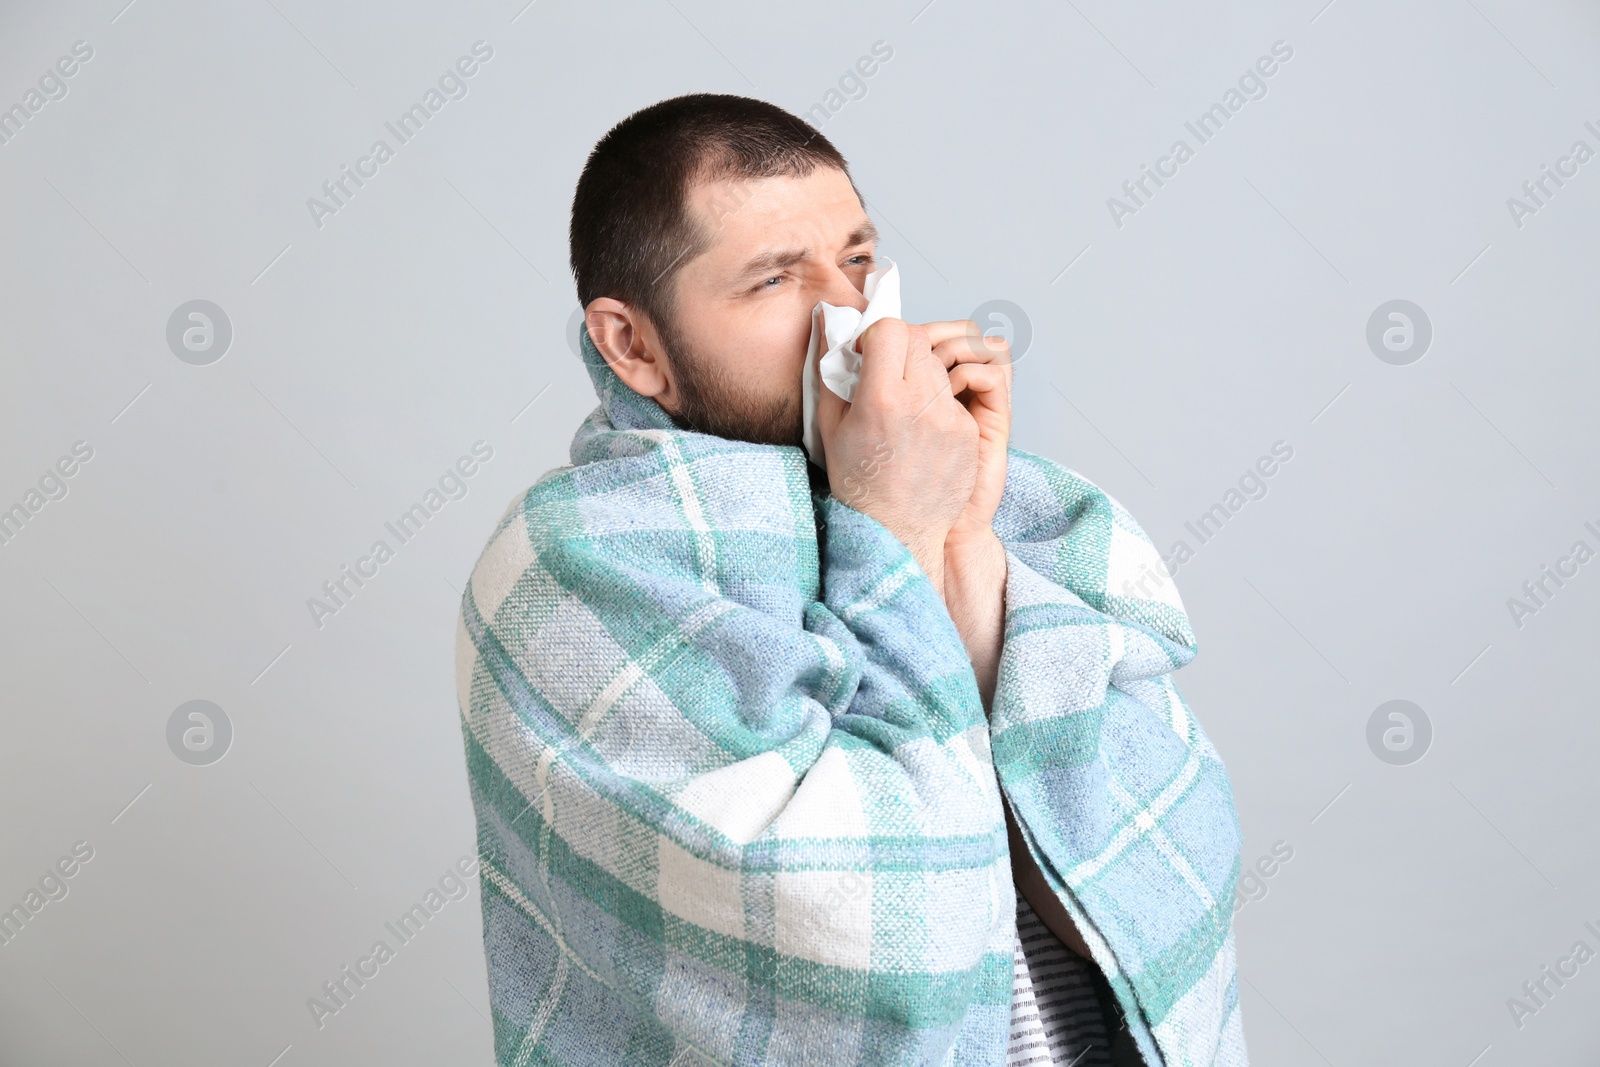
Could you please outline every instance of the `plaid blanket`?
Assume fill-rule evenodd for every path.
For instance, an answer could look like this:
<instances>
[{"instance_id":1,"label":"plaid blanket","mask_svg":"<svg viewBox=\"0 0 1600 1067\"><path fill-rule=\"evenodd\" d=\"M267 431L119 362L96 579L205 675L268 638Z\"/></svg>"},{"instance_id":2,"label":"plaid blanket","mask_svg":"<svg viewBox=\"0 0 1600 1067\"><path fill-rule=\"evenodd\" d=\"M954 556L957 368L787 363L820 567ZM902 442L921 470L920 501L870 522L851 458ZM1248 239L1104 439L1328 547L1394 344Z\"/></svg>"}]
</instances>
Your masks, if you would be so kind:
<instances>
[{"instance_id":1,"label":"plaid blanket","mask_svg":"<svg viewBox=\"0 0 1600 1067\"><path fill-rule=\"evenodd\" d=\"M1225 767L1169 676L1197 651L1184 608L1151 543L1129 514L1084 477L1015 448L995 528L1008 550L1004 645L991 717L986 718L962 641L936 592L909 552L876 520L833 499L799 448L757 445L676 430L660 407L620 383L583 332L582 353L602 403L575 434L569 466L549 472L510 505L473 570L458 620L457 686L481 861L482 915L498 1064L1002 1065L1012 1001L1015 900L1002 804L1009 803L1034 857L1109 979L1147 1063L1176 1067L1245 1065L1231 919L1241 837Z\"/></svg>"}]
</instances>

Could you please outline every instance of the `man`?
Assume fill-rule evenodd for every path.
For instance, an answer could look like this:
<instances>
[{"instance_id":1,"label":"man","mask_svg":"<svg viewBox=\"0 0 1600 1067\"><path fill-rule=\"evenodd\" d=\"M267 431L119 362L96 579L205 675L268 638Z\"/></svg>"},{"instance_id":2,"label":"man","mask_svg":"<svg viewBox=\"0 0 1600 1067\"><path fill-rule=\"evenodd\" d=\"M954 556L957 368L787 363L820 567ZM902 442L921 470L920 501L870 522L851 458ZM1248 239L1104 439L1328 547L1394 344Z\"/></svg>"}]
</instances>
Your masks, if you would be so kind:
<instances>
[{"instance_id":1,"label":"man","mask_svg":"<svg viewBox=\"0 0 1600 1067\"><path fill-rule=\"evenodd\" d=\"M879 320L860 337L861 382L850 404L824 388L817 397L826 472L802 454L801 371L817 302L861 308L878 238L838 150L798 119L760 100L700 94L659 103L620 122L591 153L573 201L571 240L588 367L603 401L573 441L573 460L512 504L476 568L463 604L457 675L484 869L484 922L500 1062L599 1063L1201 1063L1244 1064L1230 922L1238 827L1220 762L1165 675L1193 655L1192 635L1170 582L1127 588L1127 561L1156 558L1130 516L1072 472L1010 448L1010 351L970 322ZM1016 933L1024 920L1073 951L1090 1020L1013 1042L1018 1005L1050 1000L1028 985L1050 945L1025 958ZM1078 640L1098 634L1092 666Z\"/></svg>"}]
</instances>

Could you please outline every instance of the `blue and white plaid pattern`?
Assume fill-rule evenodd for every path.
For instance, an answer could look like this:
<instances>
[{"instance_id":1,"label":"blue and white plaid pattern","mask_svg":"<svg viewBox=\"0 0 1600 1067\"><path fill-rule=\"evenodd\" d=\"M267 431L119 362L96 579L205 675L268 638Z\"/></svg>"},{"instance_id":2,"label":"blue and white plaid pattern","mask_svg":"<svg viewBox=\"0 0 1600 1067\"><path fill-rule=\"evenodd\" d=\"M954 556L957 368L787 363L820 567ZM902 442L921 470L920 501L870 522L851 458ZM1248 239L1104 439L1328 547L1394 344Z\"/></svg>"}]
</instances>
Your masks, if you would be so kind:
<instances>
[{"instance_id":1,"label":"blue and white plaid pattern","mask_svg":"<svg viewBox=\"0 0 1600 1067\"><path fill-rule=\"evenodd\" d=\"M801 449L749 444L676 429L662 410L618 381L583 332L583 356L602 402L575 435L570 465L548 473L509 507L475 567L461 605L457 666L459 698L481 857L483 925L499 1064L1003 1064L1012 998L1015 903L1002 803L1010 802L1031 851L1106 973L1148 1063L1175 1067L1245 1065L1231 924L1240 835L1225 768L1169 676L1196 654L1184 608L1150 541L1123 508L1082 476L1015 448L995 529L1008 549L1004 647L992 717L986 719L966 651L939 597L908 551L880 524L814 487Z\"/></svg>"}]
</instances>

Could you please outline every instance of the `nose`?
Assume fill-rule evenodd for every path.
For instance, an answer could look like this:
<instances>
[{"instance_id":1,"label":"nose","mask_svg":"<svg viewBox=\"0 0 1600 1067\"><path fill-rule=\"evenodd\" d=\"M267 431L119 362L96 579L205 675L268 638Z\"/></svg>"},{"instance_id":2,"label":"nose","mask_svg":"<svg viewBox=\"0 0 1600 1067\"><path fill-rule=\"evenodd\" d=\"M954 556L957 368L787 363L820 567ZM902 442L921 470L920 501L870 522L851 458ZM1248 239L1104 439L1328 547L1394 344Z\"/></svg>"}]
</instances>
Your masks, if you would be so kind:
<instances>
[{"instance_id":1,"label":"nose","mask_svg":"<svg viewBox=\"0 0 1600 1067\"><path fill-rule=\"evenodd\" d=\"M864 311L868 303L867 299L856 287L854 280L842 270L836 267L830 273L823 295L818 298L836 306L851 307L859 311Z\"/></svg>"}]
</instances>

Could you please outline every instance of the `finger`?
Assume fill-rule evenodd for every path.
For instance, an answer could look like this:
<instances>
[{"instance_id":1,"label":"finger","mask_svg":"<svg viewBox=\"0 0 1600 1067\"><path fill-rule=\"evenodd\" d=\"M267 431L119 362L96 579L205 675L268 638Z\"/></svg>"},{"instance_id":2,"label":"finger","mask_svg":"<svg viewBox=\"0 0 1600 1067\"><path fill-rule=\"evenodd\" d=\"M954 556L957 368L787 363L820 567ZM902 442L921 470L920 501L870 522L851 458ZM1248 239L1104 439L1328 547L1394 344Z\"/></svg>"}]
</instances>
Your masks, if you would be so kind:
<instances>
[{"instance_id":1,"label":"finger","mask_svg":"<svg viewBox=\"0 0 1600 1067\"><path fill-rule=\"evenodd\" d=\"M932 353L931 343L925 328L918 324L908 324L905 379L910 388L912 400L919 405L927 401L929 397L949 388L948 376L943 366Z\"/></svg>"},{"instance_id":2,"label":"finger","mask_svg":"<svg viewBox=\"0 0 1600 1067\"><path fill-rule=\"evenodd\" d=\"M1001 364L1010 362L1010 345L1003 337L988 335L962 335L948 338L934 346L934 354L947 369L959 363L992 363Z\"/></svg>"},{"instance_id":3,"label":"finger","mask_svg":"<svg viewBox=\"0 0 1600 1067\"><path fill-rule=\"evenodd\" d=\"M965 411L964 407L956 401L949 376L930 354L924 360L933 372L927 380L920 380L908 403L908 407L914 409L913 422L921 418L937 405L950 405L953 411Z\"/></svg>"},{"instance_id":4,"label":"finger","mask_svg":"<svg viewBox=\"0 0 1600 1067\"><path fill-rule=\"evenodd\" d=\"M929 334L930 343L936 347L942 343L967 336L978 336L980 332L974 320L949 320L947 321L936 321L922 324Z\"/></svg>"},{"instance_id":5,"label":"finger","mask_svg":"<svg viewBox=\"0 0 1600 1067\"><path fill-rule=\"evenodd\" d=\"M824 384L817 389L816 399L818 428L826 450L826 443L832 440L838 427L850 405Z\"/></svg>"},{"instance_id":6,"label":"finger","mask_svg":"<svg viewBox=\"0 0 1600 1067\"><path fill-rule=\"evenodd\" d=\"M881 396L897 382L905 377L907 360L908 326L902 319L886 317L871 324L860 336L857 346L862 355L860 386L874 396Z\"/></svg>"},{"instance_id":7,"label":"finger","mask_svg":"<svg viewBox=\"0 0 1600 1067\"><path fill-rule=\"evenodd\" d=\"M946 368L960 362L994 362L1002 351L1008 354L1010 348L1002 339L984 335L975 321L969 319L930 322L926 324L935 353Z\"/></svg>"},{"instance_id":8,"label":"finger","mask_svg":"<svg viewBox=\"0 0 1600 1067\"><path fill-rule=\"evenodd\" d=\"M959 401L964 394L970 394L973 399L992 410L1004 412L1009 409L1009 382L1006 366L975 364L959 364L951 369L948 375L952 391Z\"/></svg>"},{"instance_id":9,"label":"finger","mask_svg":"<svg viewBox=\"0 0 1600 1067\"><path fill-rule=\"evenodd\" d=\"M1005 379L1005 368L974 363L964 363L950 372L950 387L957 403L982 424L998 429L1003 434L1010 434L1011 420L1011 384Z\"/></svg>"}]
</instances>

